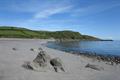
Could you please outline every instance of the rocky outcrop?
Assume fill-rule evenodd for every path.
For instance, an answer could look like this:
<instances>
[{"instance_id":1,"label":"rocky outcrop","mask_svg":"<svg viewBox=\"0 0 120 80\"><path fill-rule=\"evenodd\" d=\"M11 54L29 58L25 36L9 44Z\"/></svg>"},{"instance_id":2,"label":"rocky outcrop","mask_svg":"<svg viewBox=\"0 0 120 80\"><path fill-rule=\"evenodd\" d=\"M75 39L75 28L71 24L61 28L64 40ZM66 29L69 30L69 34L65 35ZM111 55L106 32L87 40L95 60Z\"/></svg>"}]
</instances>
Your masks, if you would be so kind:
<instances>
[{"instance_id":1,"label":"rocky outcrop","mask_svg":"<svg viewBox=\"0 0 120 80\"><path fill-rule=\"evenodd\" d=\"M63 67L62 62L60 58L54 58L50 60L50 63L53 67L56 73L57 72L59 71L57 70L60 70L64 72L65 72L64 68Z\"/></svg>"},{"instance_id":2,"label":"rocky outcrop","mask_svg":"<svg viewBox=\"0 0 120 80\"><path fill-rule=\"evenodd\" d=\"M66 72L65 71L63 67L62 62L60 58L55 58L51 59L51 58L46 52L41 49L39 50L41 50L36 57L32 62L24 62L26 63L22 66L28 69L34 70L37 71L46 71L50 70L48 71L54 70L55 72L59 72L59 70Z\"/></svg>"},{"instance_id":3,"label":"rocky outcrop","mask_svg":"<svg viewBox=\"0 0 120 80\"><path fill-rule=\"evenodd\" d=\"M38 54L36 58L31 62L29 62L25 63L24 67L30 69L37 71L46 71L50 69L51 68L50 63L49 63L51 58L50 57L45 51L41 50Z\"/></svg>"},{"instance_id":4,"label":"rocky outcrop","mask_svg":"<svg viewBox=\"0 0 120 80\"><path fill-rule=\"evenodd\" d=\"M39 64L40 67L46 67L48 62L50 61L50 57L46 52L42 50L42 51L39 52L37 56L33 61L35 63Z\"/></svg>"}]
</instances>

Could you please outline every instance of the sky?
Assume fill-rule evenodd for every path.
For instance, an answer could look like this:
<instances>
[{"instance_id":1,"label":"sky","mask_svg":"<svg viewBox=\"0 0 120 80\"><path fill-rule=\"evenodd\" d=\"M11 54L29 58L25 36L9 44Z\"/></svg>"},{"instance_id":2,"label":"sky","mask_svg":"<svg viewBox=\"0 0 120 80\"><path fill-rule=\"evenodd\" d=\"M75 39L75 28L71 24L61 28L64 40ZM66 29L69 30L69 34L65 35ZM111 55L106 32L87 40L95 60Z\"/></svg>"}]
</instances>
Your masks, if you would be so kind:
<instances>
[{"instance_id":1,"label":"sky","mask_svg":"<svg viewBox=\"0 0 120 80\"><path fill-rule=\"evenodd\" d=\"M98 37L104 39L111 39L120 40L120 0L0 0L0 26L13 26L22 27L35 30L43 30L52 31L67 30L71 30L80 32L82 34L90 35Z\"/></svg>"}]
</instances>

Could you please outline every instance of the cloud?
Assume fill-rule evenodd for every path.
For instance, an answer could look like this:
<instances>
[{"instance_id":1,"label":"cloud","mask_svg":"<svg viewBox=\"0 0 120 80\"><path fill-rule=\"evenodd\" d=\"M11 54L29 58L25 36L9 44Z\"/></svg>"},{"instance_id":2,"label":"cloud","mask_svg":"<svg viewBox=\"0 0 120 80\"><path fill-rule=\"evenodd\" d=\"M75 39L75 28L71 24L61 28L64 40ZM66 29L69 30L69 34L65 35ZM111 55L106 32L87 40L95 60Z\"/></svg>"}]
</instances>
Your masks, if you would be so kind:
<instances>
[{"instance_id":1,"label":"cloud","mask_svg":"<svg viewBox=\"0 0 120 80\"><path fill-rule=\"evenodd\" d=\"M20 12L35 13L41 11L42 11L51 7L54 8L64 6L72 4L69 2L71 1L61 0L10 0L12 1L7 0L4 0L0 1L1 6L0 4L0 10L8 11L15 12Z\"/></svg>"},{"instance_id":2,"label":"cloud","mask_svg":"<svg viewBox=\"0 0 120 80\"><path fill-rule=\"evenodd\" d=\"M21 1L17 0L19 1L11 1L9 5L7 6L4 5L2 8L3 9L12 12L17 12L25 14L30 14L29 20L27 20L25 21L31 22L35 22L39 20L40 19L47 18L53 15L67 12L68 11L71 9L72 9L73 5L70 1L62 0L58 1L60 0L43 0L45 1L41 0L29 0ZM1 7L0 9L1 11Z\"/></svg>"},{"instance_id":3,"label":"cloud","mask_svg":"<svg viewBox=\"0 0 120 80\"><path fill-rule=\"evenodd\" d=\"M34 16L35 19L41 18L45 18L51 16L55 14L66 12L66 11L71 9L73 7L71 6L62 6L64 7L53 8L49 8L42 11L36 13Z\"/></svg>"}]
</instances>

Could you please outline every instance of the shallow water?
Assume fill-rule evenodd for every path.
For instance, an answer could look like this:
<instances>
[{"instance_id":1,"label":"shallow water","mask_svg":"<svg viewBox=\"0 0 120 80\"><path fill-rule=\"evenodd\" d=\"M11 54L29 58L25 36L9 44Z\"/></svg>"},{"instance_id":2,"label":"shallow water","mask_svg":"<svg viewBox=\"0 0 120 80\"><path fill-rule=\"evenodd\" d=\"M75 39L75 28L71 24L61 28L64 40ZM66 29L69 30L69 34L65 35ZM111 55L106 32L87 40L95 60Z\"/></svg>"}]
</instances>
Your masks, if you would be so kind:
<instances>
[{"instance_id":1,"label":"shallow water","mask_svg":"<svg viewBox=\"0 0 120 80\"><path fill-rule=\"evenodd\" d=\"M70 41L66 42L48 42L46 45L47 47L57 49L64 51L71 52L71 51L82 52L82 51L85 52L85 51L89 52L93 52L94 54L94 52L98 54L106 54L115 55L119 55L120 57L120 41Z\"/></svg>"}]
</instances>

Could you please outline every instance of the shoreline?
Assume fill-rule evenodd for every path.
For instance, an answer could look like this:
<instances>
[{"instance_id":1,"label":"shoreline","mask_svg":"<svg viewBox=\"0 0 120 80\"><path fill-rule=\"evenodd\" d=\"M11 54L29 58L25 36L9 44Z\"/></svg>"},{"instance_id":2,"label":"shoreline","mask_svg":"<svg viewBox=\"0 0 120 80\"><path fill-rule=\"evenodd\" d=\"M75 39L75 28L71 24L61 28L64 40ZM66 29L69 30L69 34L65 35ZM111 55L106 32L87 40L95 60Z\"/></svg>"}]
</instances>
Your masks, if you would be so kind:
<instances>
[{"instance_id":1,"label":"shoreline","mask_svg":"<svg viewBox=\"0 0 120 80\"><path fill-rule=\"evenodd\" d=\"M119 76L120 72L120 67L118 66L112 66L102 63L104 62L99 62L95 60L93 61L87 58L82 56L78 56L65 52L57 50L43 46L42 44L47 43L48 40L17 40L13 39L13 41L9 40L0 40L0 76L0 80L41 80L39 79L44 80L113 80L115 76L116 78L116 80L119 80L120 78ZM51 56L51 58L59 57L63 62L65 70L65 72L61 72L57 73L51 70L49 71L44 72L40 72L29 70L26 69L21 66L27 61L32 61L38 54L38 52L33 51L29 50L32 48L35 49L42 48L47 54ZM90 64L99 66L103 68L105 69L103 70L96 70L89 68L86 67L87 64ZM15 48L15 50L12 49Z\"/></svg>"},{"instance_id":2,"label":"shoreline","mask_svg":"<svg viewBox=\"0 0 120 80\"><path fill-rule=\"evenodd\" d=\"M102 62L106 62L107 65L109 63L111 65L117 64L116 65L120 64L120 56L114 55L104 54L100 54L87 52L83 53L85 52L81 53L83 52L80 52L76 53L78 52L74 52L70 54L72 54L82 56L96 60L99 62L102 61Z\"/></svg>"},{"instance_id":3,"label":"shoreline","mask_svg":"<svg viewBox=\"0 0 120 80\"><path fill-rule=\"evenodd\" d=\"M59 49L51 48L52 49L53 49L61 51L66 52L70 54L76 55L77 56L81 56L92 59L99 61L97 62L103 61L101 62L106 62L106 64L115 65L113 64L119 65L120 63L120 56L116 55L104 54L100 54L84 51L86 52L78 52L72 51L72 52L60 50ZM48 46L48 48L49 48L49 47Z\"/></svg>"},{"instance_id":4,"label":"shoreline","mask_svg":"<svg viewBox=\"0 0 120 80\"><path fill-rule=\"evenodd\" d=\"M101 61L106 62L110 62L111 65L117 64L115 65L120 64L120 56L116 55L104 54L100 54L84 51L86 52L80 52L72 51L74 52L65 51L57 49L54 50L57 50L69 53L75 55L79 56L77 55L82 56L89 58L97 60L100 62ZM37 41L41 41L44 43L40 44L48 48L50 47L48 47L46 45L50 40L50 42L53 41L57 41L54 39L33 39L19 38L0 38L0 41L35 41L33 40ZM51 49L55 49L53 48L51 48ZM76 40L75 39L75 41L76 41Z\"/></svg>"},{"instance_id":5,"label":"shoreline","mask_svg":"<svg viewBox=\"0 0 120 80\"><path fill-rule=\"evenodd\" d=\"M90 58L94 59L100 62L101 61L110 63L112 65L116 64L116 65L120 64L120 56L119 55L105 54L98 54L94 52L82 51L68 51L62 50L55 48L50 48L53 49L63 51L74 55L87 57ZM51 47L45 46L49 48ZM48 42L49 42L49 41L48 40ZM46 44L47 44L47 43L46 42Z\"/></svg>"}]
</instances>

